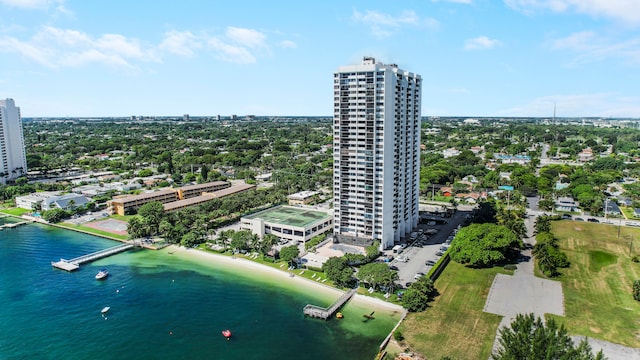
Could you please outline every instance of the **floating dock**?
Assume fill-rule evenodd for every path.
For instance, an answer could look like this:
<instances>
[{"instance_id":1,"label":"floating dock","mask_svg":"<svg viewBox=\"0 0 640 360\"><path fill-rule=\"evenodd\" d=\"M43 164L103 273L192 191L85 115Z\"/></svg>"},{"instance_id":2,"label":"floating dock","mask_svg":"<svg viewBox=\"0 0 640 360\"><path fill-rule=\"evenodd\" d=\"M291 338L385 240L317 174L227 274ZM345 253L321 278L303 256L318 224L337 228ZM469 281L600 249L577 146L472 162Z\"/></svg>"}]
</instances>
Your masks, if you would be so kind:
<instances>
[{"instance_id":1,"label":"floating dock","mask_svg":"<svg viewBox=\"0 0 640 360\"><path fill-rule=\"evenodd\" d=\"M106 257L112 255L126 251L134 247L134 243L127 243L92 253L75 258L70 260L60 259L60 261L50 263L53 267L67 271L72 271L77 270L80 266L82 264Z\"/></svg>"},{"instance_id":2,"label":"floating dock","mask_svg":"<svg viewBox=\"0 0 640 360\"><path fill-rule=\"evenodd\" d=\"M357 287L356 289L352 289L345 293L332 305L328 308L325 308L309 304L304 307L303 311L304 315L316 318L327 320L342 306L353 297L353 296L357 291Z\"/></svg>"}]
</instances>

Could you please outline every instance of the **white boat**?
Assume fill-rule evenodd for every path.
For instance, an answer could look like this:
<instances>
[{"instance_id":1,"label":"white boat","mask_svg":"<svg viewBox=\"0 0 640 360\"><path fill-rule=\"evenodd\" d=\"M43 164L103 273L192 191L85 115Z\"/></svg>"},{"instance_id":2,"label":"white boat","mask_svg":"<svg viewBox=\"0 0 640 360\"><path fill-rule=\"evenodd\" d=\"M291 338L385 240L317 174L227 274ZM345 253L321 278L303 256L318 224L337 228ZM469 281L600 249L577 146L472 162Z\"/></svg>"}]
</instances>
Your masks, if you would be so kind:
<instances>
[{"instance_id":1,"label":"white boat","mask_svg":"<svg viewBox=\"0 0 640 360\"><path fill-rule=\"evenodd\" d=\"M109 313L110 307L106 306L108 307L104 307L101 311L102 314L106 314L108 311Z\"/></svg>"},{"instance_id":2,"label":"white boat","mask_svg":"<svg viewBox=\"0 0 640 360\"><path fill-rule=\"evenodd\" d=\"M95 279L100 280L104 279L108 277L109 273L106 269L102 269L95 275Z\"/></svg>"}]
</instances>

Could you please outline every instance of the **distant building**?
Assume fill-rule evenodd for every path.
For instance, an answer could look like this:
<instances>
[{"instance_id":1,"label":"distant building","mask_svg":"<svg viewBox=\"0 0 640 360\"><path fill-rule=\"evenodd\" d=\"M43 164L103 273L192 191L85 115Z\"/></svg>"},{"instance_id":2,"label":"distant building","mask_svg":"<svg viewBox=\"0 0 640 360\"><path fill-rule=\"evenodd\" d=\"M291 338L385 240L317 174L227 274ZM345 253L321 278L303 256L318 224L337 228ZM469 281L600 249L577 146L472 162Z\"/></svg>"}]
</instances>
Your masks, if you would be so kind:
<instances>
[{"instance_id":1,"label":"distant building","mask_svg":"<svg viewBox=\"0 0 640 360\"><path fill-rule=\"evenodd\" d=\"M618 205L614 200L610 199L609 200L605 202L605 207L604 211L605 215L615 215L613 216L621 215L622 213Z\"/></svg>"},{"instance_id":2,"label":"distant building","mask_svg":"<svg viewBox=\"0 0 640 360\"><path fill-rule=\"evenodd\" d=\"M577 155L577 160L581 162L587 162L593 160L594 158L593 152L591 148L589 147L588 147L584 149L579 153Z\"/></svg>"},{"instance_id":3,"label":"distant building","mask_svg":"<svg viewBox=\"0 0 640 360\"><path fill-rule=\"evenodd\" d=\"M459 155L460 153L460 151L454 148L449 148L441 151L444 158L454 157Z\"/></svg>"},{"instance_id":4,"label":"distant building","mask_svg":"<svg viewBox=\"0 0 640 360\"><path fill-rule=\"evenodd\" d=\"M7 181L14 180L22 176L27 174L27 166L23 132L20 110L20 108L16 107L13 99L8 99L4 100L0 100L0 184L6 184Z\"/></svg>"},{"instance_id":5,"label":"distant building","mask_svg":"<svg viewBox=\"0 0 640 360\"><path fill-rule=\"evenodd\" d=\"M183 121L189 121L190 119L190 118L189 114L183 114Z\"/></svg>"},{"instance_id":6,"label":"distant building","mask_svg":"<svg viewBox=\"0 0 640 360\"><path fill-rule=\"evenodd\" d=\"M42 210L47 210L58 209L69 210L85 206L91 200L86 197L79 194L71 193L55 196L51 196L46 198L42 200L41 206Z\"/></svg>"},{"instance_id":7,"label":"distant building","mask_svg":"<svg viewBox=\"0 0 640 360\"><path fill-rule=\"evenodd\" d=\"M555 203L555 207L556 211L575 212L580 212L579 207L579 203L572 198L568 197L561 197L557 199Z\"/></svg>"},{"instance_id":8,"label":"distant building","mask_svg":"<svg viewBox=\"0 0 640 360\"><path fill-rule=\"evenodd\" d=\"M27 195L20 196L16 196L15 199L16 207L29 210L32 210L40 208L43 201L47 198L60 195L60 191L55 191L51 192L38 192Z\"/></svg>"},{"instance_id":9,"label":"distant building","mask_svg":"<svg viewBox=\"0 0 640 360\"><path fill-rule=\"evenodd\" d=\"M334 218L334 240L368 246L377 240L383 249L392 248L395 242L406 236L418 225L419 217L420 136L421 124L421 91L422 79L420 75L399 69L396 64L383 64L370 57L365 57L360 65L340 66L334 74L334 134L333 168Z\"/></svg>"},{"instance_id":10,"label":"distant building","mask_svg":"<svg viewBox=\"0 0 640 360\"><path fill-rule=\"evenodd\" d=\"M109 213L123 215L135 211L141 206L150 202L158 201L162 203L166 212L173 211L192 206L195 206L214 199L230 195L255 188L255 185L244 184L240 184L232 186L229 182L220 181L208 183L189 185L178 188L167 188L152 192L136 195L115 198L108 202Z\"/></svg>"},{"instance_id":11,"label":"distant building","mask_svg":"<svg viewBox=\"0 0 640 360\"><path fill-rule=\"evenodd\" d=\"M318 192L314 191L303 191L301 192L295 193L288 196L288 199L289 205L306 205L312 202L316 199L318 198Z\"/></svg>"}]
</instances>

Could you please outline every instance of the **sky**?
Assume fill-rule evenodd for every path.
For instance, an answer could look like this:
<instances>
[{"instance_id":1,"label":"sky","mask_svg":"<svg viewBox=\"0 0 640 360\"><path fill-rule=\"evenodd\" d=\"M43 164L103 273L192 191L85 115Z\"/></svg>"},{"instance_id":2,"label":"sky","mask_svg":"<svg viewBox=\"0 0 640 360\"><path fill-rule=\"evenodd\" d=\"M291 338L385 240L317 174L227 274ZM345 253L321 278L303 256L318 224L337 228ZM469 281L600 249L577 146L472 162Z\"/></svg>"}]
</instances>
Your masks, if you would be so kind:
<instances>
[{"instance_id":1,"label":"sky","mask_svg":"<svg viewBox=\"0 0 640 360\"><path fill-rule=\"evenodd\" d=\"M640 118L640 0L420 0L224 1L182 0L0 0L0 99L13 98L24 117L171 116L255 115L260 116L332 116L333 107L333 74L340 66L360 63L365 55L423 76L422 116L479 116L552 117L555 105L557 117Z\"/></svg>"}]
</instances>

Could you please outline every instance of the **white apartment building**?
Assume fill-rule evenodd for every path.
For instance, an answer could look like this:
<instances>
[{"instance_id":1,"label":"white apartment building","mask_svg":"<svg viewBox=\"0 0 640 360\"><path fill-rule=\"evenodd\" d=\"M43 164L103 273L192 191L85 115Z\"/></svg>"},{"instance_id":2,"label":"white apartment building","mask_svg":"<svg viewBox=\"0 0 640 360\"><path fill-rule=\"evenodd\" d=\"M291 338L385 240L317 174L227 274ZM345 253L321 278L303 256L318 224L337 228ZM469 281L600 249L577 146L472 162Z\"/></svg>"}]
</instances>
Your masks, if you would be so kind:
<instances>
[{"instance_id":1,"label":"white apartment building","mask_svg":"<svg viewBox=\"0 0 640 360\"><path fill-rule=\"evenodd\" d=\"M388 249L417 226L419 219L420 134L421 122L421 76L401 69L394 64L377 63L374 58L365 57L360 65L340 66L334 76L334 235L336 241L365 245L380 241L381 249Z\"/></svg>"},{"instance_id":2,"label":"white apartment building","mask_svg":"<svg viewBox=\"0 0 640 360\"><path fill-rule=\"evenodd\" d=\"M8 99L4 100L0 100L0 184L4 184L9 180L13 180L27 173L26 155L25 150L23 132L20 112L20 108L16 107L13 99Z\"/></svg>"}]
</instances>

